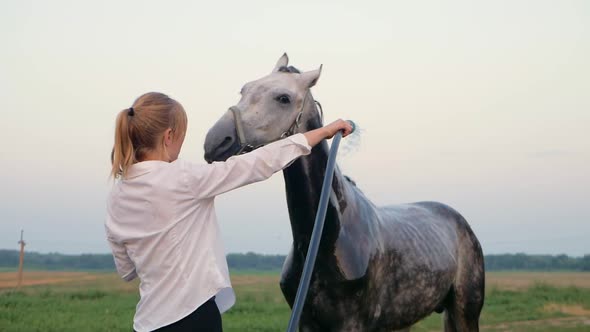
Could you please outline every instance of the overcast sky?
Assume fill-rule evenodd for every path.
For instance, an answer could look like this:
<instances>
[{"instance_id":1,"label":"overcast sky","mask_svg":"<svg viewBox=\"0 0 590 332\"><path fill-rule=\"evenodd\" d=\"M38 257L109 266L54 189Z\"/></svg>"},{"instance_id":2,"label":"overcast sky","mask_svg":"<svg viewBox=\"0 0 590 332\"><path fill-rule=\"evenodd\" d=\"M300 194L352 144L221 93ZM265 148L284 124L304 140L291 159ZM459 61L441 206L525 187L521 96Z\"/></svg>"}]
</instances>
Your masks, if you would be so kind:
<instances>
[{"instance_id":1,"label":"overcast sky","mask_svg":"<svg viewBox=\"0 0 590 332\"><path fill-rule=\"evenodd\" d=\"M327 122L339 117L354 119L362 129L360 146L339 157L340 166L375 203L383 205L434 199L451 205L465 216L481 241L485 253L519 252L581 255L590 252L590 1L382 1L378 2L312 1L217 1L11 1L2 1L0 13L0 99L1 103L0 248L15 249L22 228L30 251L73 253L109 253L104 233L105 200L109 187L109 158L116 114L144 92L161 91L179 100L188 111L189 127L181 158L204 163L202 147L206 131L238 98L239 89L246 82L268 74L283 51L289 53L291 64L305 71L323 65L322 76L312 93L323 104ZM288 253L291 237L281 173L269 180L219 197L217 209L227 252Z\"/></svg>"}]
</instances>

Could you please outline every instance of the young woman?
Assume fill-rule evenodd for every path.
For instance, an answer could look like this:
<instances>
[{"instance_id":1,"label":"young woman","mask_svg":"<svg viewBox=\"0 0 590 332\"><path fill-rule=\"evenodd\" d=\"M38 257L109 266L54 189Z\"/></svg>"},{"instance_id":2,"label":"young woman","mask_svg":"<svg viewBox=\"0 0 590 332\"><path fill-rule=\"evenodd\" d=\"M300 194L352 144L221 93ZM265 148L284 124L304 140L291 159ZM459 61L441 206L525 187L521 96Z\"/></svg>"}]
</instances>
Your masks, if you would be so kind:
<instances>
[{"instance_id":1,"label":"young woman","mask_svg":"<svg viewBox=\"0 0 590 332\"><path fill-rule=\"evenodd\" d=\"M239 187L268 178L298 157L308 154L313 146L343 130L346 137L353 129L347 121L339 120L324 127L301 134L296 134L267 145L249 153L211 164L197 164L177 159L183 143L187 126L187 117L182 105L165 94L152 92L138 97L131 107L120 112L117 116L111 175L117 179L108 198L105 227L108 241L111 246L118 274L127 281L140 277L140 300L136 308L133 327L137 331L222 331L221 314L235 303L235 296L231 287L227 264L214 209L215 196Z\"/></svg>"}]
</instances>

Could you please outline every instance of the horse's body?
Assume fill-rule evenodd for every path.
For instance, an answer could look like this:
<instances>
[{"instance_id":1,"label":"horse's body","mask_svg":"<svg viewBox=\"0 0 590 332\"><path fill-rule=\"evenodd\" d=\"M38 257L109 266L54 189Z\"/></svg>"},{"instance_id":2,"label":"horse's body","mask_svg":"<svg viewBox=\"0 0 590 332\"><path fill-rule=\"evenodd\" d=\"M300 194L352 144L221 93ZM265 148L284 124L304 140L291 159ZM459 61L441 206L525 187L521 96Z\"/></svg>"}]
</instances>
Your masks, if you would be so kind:
<instances>
[{"instance_id":1,"label":"horse's body","mask_svg":"<svg viewBox=\"0 0 590 332\"><path fill-rule=\"evenodd\" d=\"M477 331L479 316L484 300L484 275L483 254L479 243L463 216L447 206L433 201L383 207L375 207L355 185L337 169L335 173L323 234L300 324L300 331L389 331L406 328L435 311L445 311L445 331ZM284 264L280 285L287 302L293 305L312 231L328 155L328 146L325 141L313 148L311 154L298 159L283 171L286 187L287 200L293 237L293 247ZM300 131L306 131L321 127L321 119L313 102L306 102L304 97L301 108L304 115ZM221 156L228 151L216 153ZM211 151L206 142L206 151ZM223 142L227 145L227 136Z\"/></svg>"}]
</instances>

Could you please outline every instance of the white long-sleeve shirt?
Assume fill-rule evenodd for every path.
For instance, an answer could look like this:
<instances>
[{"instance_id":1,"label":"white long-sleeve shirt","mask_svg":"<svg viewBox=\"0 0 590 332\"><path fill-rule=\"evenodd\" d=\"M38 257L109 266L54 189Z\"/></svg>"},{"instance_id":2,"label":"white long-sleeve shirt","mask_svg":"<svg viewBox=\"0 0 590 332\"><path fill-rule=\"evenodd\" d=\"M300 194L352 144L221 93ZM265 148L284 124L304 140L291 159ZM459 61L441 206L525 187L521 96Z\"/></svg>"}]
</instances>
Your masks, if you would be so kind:
<instances>
[{"instance_id":1,"label":"white long-sleeve shirt","mask_svg":"<svg viewBox=\"0 0 590 332\"><path fill-rule=\"evenodd\" d=\"M117 270L122 278L129 281L136 277L140 279L140 300L136 308L133 328L138 331L150 331L173 323L187 316L213 296L221 313L227 310L235 303L235 295L231 287L227 263L214 208L215 196L247 184L263 180L285 167L296 158L309 153L311 149L304 135L296 134L243 155L231 157L225 162L217 162L210 164L197 164L181 160L172 162L156 161L139 162L130 167L126 178L115 183L108 198L107 207L108 213L105 226L108 241L111 246Z\"/></svg>"}]
</instances>

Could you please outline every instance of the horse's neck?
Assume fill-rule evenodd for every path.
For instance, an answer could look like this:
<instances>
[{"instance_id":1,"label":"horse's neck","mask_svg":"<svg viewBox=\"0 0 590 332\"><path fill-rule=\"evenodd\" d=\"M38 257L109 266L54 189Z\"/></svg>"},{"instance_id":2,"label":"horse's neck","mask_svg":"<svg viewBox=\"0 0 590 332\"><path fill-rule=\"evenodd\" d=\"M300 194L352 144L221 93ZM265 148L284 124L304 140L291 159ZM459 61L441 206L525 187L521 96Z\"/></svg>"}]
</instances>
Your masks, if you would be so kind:
<instances>
[{"instance_id":1,"label":"horse's neck","mask_svg":"<svg viewBox=\"0 0 590 332\"><path fill-rule=\"evenodd\" d=\"M287 201L295 249L306 253L311 236L318 207L329 151L327 142L323 141L314 147L309 155L301 157L283 171L285 180ZM345 181L340 172L336 169L330 195L326 219L322 236L322 243L320 248L329 248L337 238L340 227L339 206L335 206L334 198L340 202L342 198L342 186ZM319 116L307 120L305 130L311 130L322 126Z\"/></svg>"}]
</instances>

